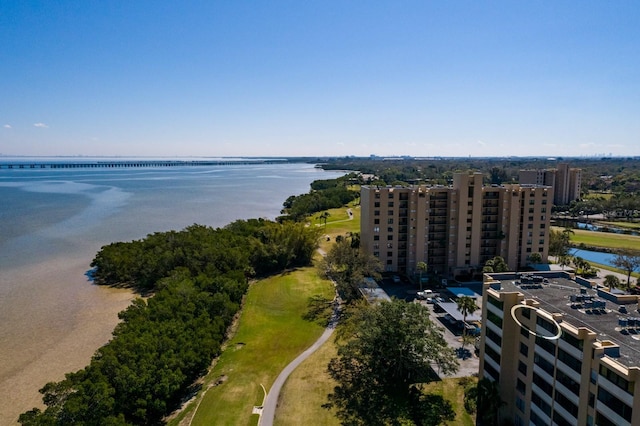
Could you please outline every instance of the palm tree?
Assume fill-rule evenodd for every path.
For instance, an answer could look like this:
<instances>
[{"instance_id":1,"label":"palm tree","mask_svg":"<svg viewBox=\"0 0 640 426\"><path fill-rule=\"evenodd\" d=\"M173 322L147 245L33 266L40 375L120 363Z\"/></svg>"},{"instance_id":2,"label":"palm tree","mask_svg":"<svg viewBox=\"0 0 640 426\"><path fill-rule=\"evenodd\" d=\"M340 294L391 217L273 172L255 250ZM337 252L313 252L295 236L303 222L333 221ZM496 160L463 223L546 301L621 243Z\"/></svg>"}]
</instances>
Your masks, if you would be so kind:
<instances>
[{"instance_id":1,"label":"palm tree","mask_svg":"<svg viewBox=\"0 0 640 426\"><path fill-rule=\"evenodd\" d=\"M474 298L467 296L463 296L458 298L456 302L458 310L462 313L463 317L463 322L466 324L467 315L472 314L479 309L475 302ZM466 335L466 327L464 327L463 332L463 342L464 340L464 335Z\"/></svg>"},{"instance_id":2,"label":"palm tree","mask_svg":"<svg viewBox=\"0 0 640 426\"><path fill-rule=\"evenodd\" d=\"M476 389L477 403L477 425L494 425L498 424L499 412L500 408L506 404L500 397L500 392L498 383L487 378L483 378L478 381Z\"/></svg>"},{"instance_id":3,"label":"palm tree","mask_svg":"<svg viewBox=\"0 0 640 426\"><path fill-rule=\"evenodd\" d=\"M417 263L416 268L419 272L419 279L420 291L422 291L422 274L427 271L427 263L422 261Z\"/></svg>"},{"instance_id":4,"label":"palm tree","mask_svg":"<svg viewBox=\"0 0 640 426\"><path fill-rule=\"evenodd\" d=\"M327 219L330 215L331 214L327 211L323 211L317 218L324 221L324 227L326 231L326 227Z\"/></svg>"},{"instance_id":5,"label":"palm tree","mask_svg":"<svg viewBox=\"0 0 640 426\"><path fill-rule=\"evenodd\" d=\"M610 274L609 274L604 277L604 284L608 287L610 292L614 289L620 286L620 280L617 276Z\"/></svg>"}]
</instances>

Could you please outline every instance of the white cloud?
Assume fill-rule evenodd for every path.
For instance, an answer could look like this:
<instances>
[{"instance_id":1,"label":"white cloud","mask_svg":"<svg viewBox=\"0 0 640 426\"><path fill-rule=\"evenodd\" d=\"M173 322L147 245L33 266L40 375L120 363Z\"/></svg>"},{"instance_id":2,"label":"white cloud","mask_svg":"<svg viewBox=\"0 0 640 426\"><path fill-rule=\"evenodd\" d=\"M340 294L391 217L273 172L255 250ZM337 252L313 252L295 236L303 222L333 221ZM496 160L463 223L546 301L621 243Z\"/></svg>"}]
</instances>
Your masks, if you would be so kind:
<instances>
[{"instance_id":1,"label":"white cloud","mask_svg":"<svg viewBox=\"0 0 640 426\"><path fill-rule=\"evenodd\" d=\"M33 123L34 127L43 128L48 128L49 126L43 123Z\"/></svg>"},{"instance_id":2,"label":"white cloud","mask_svg":"<svg viewBox=\"0 0 640 426\"><path fill-rule=\"evenodd\" d=\"M483 147L487 146L486 145L486 143L480 140L477 141L478 145L479 145Z\"/></svg>"},{"instance_id":3,"label":"white cloud","mask_svg":"<svg viewBox=\"0 0 640 426\"><path fill-rule=\"evenodd\" d=\"M7 129L11 129L12 127L11 125L7 124L6 123L3 127Z\"/></svg>"}]
</instances>

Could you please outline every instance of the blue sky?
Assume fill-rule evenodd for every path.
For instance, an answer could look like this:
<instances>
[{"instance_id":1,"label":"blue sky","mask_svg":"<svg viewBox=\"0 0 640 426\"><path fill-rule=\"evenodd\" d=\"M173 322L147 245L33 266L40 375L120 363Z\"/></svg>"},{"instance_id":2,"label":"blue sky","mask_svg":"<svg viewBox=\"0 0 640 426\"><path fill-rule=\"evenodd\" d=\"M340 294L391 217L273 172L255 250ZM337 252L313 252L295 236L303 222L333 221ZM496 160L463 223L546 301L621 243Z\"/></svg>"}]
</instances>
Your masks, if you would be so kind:
<instances>
[{"instance_id":1,"label":"blue sky","mask_svg":"<svg viewBox=\"0 0 640 426\"><path fill-rule=\"evenodd\" d=\"M23 1L0 1L0 155L244 156L391 155L440 156L547 156L640 155L640 1L539 1L393 1L385 2L329 1Z\"/></svg>"}]
</instances>

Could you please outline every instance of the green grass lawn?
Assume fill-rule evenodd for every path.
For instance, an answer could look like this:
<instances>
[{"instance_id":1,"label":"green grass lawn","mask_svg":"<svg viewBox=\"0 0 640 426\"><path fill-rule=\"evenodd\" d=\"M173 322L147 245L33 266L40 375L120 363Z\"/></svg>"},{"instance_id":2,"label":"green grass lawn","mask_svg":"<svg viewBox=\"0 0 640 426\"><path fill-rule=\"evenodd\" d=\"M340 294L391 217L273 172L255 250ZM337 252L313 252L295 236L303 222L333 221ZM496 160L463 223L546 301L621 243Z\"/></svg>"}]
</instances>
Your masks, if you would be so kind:
<instances>
[{"instance_id":1,"label":"green grass lawn","mask_svg":"<svg viewBox=\"0 0 640 426\"><path fill-rule=\"evenodd\" d=\"M318 351L313 354L298 367L288 379L282 389L274 422L275 426L321 425L326 426L339 426L340 422L335 416L334 411L322 408L322 404L327 403L327 395L332 392L335 382L330 377L327 371L327 366L331 358L337 356L337 349L332 337Z\"/></svg>"},{"instance_id":2,"label":"green grass lawn","mask_svg":"<svg viewBox=\"0 0 640 426\"><path fill-rule=\"evenodd\" d=\"M464 405L464 388L459 384L460 378L446 378L441 381L429 383L429 384L425 386L424 392L440 395L451 403L456 416L455 420L446 424L450 425L475 426L475 417L466 412Z\"/></svg>"},{"instance_id":3,"label":"green grass lawn","mask_svg":"<svg viewBox=\"0 0 640 426\"><path fill-rule=\"evenodd\" d=\"M570 240L572 244L577 245L584 244L587 246L610 248L614 249L619 248L624 248L640 250L640 236L636 236L621 234L574 229L574 234L570 234ZM554 227L552 228L558 231L561 231L565 228Z\"/></svg>"},{"instance_id":4,"label":"green grass lawn","mask_svg":"<svg viewBox=\"0 0 640 426\"><path fill-rule=\"evenodd\" d=\"M603 225L620 228L632 230L640 230L640 222L615 221L599 221L596 223Z\"/></svg>"},{"instance_id":5,"label":"green grass lawn","mask_svg":"<svg viewBox=\"0 0 640 426\"><path fill-rule=\"evenodd\" d=\"M262 404L264 394L261 384L268 390L280 371L319 337L323 330L319 324L302 320L302 315L306 312L308 297L318 294L328 298L333 298L333 286L329 281L321 280L312 266L285 274L256 282L249 289L236 332L205 381L205 388L218 381L219 385L210 387L202 399L193 418L192 425L256 425L258 420L257 415L252 415L252 406ZM194 411L197 401L171 424L175 424Z\"/></svg>"}]
</instances>

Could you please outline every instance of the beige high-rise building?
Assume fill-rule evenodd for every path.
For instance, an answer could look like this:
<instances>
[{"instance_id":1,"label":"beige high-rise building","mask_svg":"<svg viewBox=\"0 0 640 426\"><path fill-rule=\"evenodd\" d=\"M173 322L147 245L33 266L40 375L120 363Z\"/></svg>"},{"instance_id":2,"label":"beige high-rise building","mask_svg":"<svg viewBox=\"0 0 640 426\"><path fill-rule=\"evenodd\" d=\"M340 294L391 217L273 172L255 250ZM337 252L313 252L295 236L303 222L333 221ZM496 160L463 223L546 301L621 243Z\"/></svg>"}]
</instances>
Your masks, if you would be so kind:
<instances>
[{"instance_id":1,"label":"beige high-rise building","mask_svg":"<svg viewBox=\"0 0 640 426\"><path fill-rule=\"evenodd\" d=\"M556 205L568 205L572 201L580 199L581 193L581 177L582 173L581 169L569 167L568 163L560 163L556 169L536 170L519 170L519 180L521 184L534 184L550 186L554 188L554 198L553 203Z\"/></svg>"},{"instance_id":2,"label":"beige high-rise building","mask_svg":"<svg viewBox=\"0 0 640 426\"><path fill-rule=\"evenodd\" d=\"M497 383L503 405L500 409L501 424L526 425L554 425L567 426L582 425L621 426L640 425L640 320L638 306L638 296L615 294L593 287L589 281L576 279L564 272L537 273L536 282L513 273L485 275L482 303L483 326L479 345L480 353L479 375Z\"/></svg>"},{"instance_id":3,"label":"beige high-rise building","mask_svg":"<svg viewBox=\"0 0 640 426\"><path fill-rule=\"evenodd\" d=\"M426 262L429 272L445 277L480 276L486 261L496 256L502 256L513 271L526 266L532 253L539 253L543 261L547 261L553 189L547 186L535 185L522 185L484 186L482 173L454 173L452 186L363 186L361 190L361 243L365 249L380 259L387 271L395 271L414 276L418 262Z\"/></svg>"}]
</instances>

